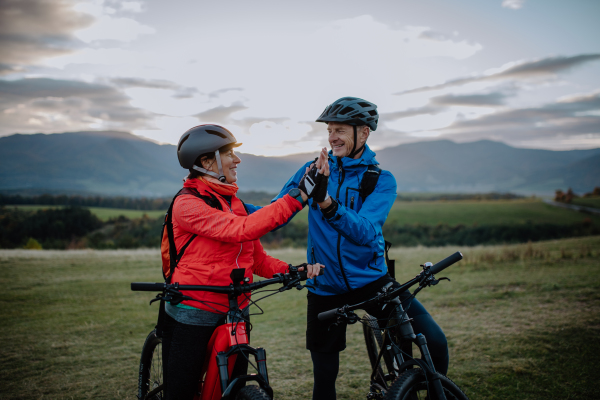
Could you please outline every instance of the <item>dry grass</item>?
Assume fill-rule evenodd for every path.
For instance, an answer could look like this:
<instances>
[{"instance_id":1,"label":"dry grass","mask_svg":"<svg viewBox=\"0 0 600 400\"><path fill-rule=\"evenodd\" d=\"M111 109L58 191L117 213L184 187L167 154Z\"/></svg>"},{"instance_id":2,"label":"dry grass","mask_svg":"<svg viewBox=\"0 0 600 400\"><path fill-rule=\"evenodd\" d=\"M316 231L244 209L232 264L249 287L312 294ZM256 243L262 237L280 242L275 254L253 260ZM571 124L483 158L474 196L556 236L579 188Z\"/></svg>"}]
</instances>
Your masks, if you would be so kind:
<instances>
[{"instance_id":1,"label":"dry grass","mask_svg":"<svg viewBox=\"0 0 600 400\"><path fill-rule=\"evenodd\" d=\"M593 398L592 386L600 364L600 265L600 236L511 246L482 246L470 248L395 248L391 254L396 259L398 281L406 281L415 275L424 261L438 261L457 250L462 250L466 258L443 273L453 280L421 292L419 298L446 332L450 344L451 364L449 375L475 399ZM129 292L129 281L161 281L158 250L110 251L4 251L0 253L0 280L4 289L0 295L0 332L6 343L0 351L0 399L29 399L134 398L139 354L145 336L155 323L157 308L147 306L152 294ZM260 302L266 314L254 317L253 344L267 348L270 375L277 399L311 399L312 371L309 353L304 348L306 292L293 290ZM365 396L368 377L368 362L359 324L348 328L348 349L342 353L338 390L338 399L359 399ZM306 256L302 250L272 250L272 255L293 263L302 262Z\"/></svg>"}]
</instances>

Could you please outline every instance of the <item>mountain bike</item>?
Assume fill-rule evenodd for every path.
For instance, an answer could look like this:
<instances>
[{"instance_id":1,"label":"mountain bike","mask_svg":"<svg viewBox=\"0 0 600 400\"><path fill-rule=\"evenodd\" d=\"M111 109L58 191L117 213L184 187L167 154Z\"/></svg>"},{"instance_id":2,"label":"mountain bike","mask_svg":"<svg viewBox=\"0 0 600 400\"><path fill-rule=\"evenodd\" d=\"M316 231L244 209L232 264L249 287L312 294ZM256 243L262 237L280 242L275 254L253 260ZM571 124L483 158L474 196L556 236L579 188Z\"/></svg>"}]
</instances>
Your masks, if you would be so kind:
<instances>
[{"instance_id":1,"label":"mountain bike","mask_svg":"<svg viewBox=\"0 0 600 400\"><path fill-rule=\"evenodd\" d=\"M304 287L300 282L306 280L306 271L299 272L296 267L290 266L288 274L275 274L273 278L253 283L248 283L249 279L244 277L245 269L237 268L232 270L231 275L232 283L228 286L183 285L178 284L135 282L131 283L131 291L161 291L151 303L158 300L178 304L182 301L195 299L181 294L181 290L192 291L205 291L228 294L229 307L224 324L217 327L208 344L207 355L202 371L195 400L268 400L273 398L273 391L269 383L265 349L250 347L248 337L248 321L245 312L249 306L240 309L237 298L243 294L254 292L272 284L283 284L279 289L262 291L257 293L272 292L249 303L256 305L257 302L274 294L295 288L300 290ZM161 349L162 341L154 329L147 337L143 347L140 362L138 385L138 400L159 400L163 398L163 369ZM245 357L257 373L235 377L231 376L237 356ZM250 362L249 355L253 356L255 363ZM259 385L245 385L249 382L254 382Z\"/></svg>"},{"instance_id":2,"label":"mountain bike","mask_svg":"<svg viewBox=\"0 0 600 400\"><path fill-rule=\"evenodd\" d=\"M317 316L321 321L336 318L336 324L342 323L353 324L359 322L363 323L363 330L372 371L370 378L370 387L366 399L399 400L431 399L444 400L469 400L462 390L451 380L435 370L427 345L426 337L421 334L415 335L411 322L398 296L412 287L418 284L408 301L415 297L423 288L436 285L442 280L450 280L446 278L437 279L434 275L462 259L462 254L457 252L437 263L426 262L422 266L423 270L414 278L398 287L393 287L393 283L386 284L373 298L357 304L344 306L321 313ZM379 320L368 314L361 318L353 311L383 304L391 309L388 320ZM412 357L412 346L414 342L422 355L419 359ZM384 329L380 328L379 321L387 322Z\"/></svg>"}]
</instances>

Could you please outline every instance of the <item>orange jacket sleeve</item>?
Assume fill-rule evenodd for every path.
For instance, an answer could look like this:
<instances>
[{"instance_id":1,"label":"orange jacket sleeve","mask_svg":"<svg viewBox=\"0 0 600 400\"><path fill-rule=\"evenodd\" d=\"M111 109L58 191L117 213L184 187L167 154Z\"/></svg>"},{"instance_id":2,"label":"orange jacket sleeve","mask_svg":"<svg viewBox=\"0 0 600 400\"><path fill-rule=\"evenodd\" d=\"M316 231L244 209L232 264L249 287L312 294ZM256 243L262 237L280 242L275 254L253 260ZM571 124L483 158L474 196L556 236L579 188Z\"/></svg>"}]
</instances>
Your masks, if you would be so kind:
<instances>
[{"instance_id":1,"label":"orange jacket sleeve","mask_svg":"<svg viewBox=\"0 0 600 400\"><path fill-rule=\"evenodd\" d=\"M239 216L229 212L224 212L211 207L195 197L190 195L184 195L177 197L173 211L173 219L183 230L225 242L244 242L258 239L273 229L286 222L296 212L301 210L302 206L300 202L288 195L255 212L248 216Z\"/></svg>"},{"instance_id":2,"label":"orange jacket sleeve","mask_svg":"<svg viewBox=\"0 0 600 400\"><path fill-rule=\"evenodd\" d=\"M288 264L267 254L259 240L254 241L254 264L252 268L254 274L266 278L272 278L274 274L287 272Z\"/></svg>"}]
</instances>

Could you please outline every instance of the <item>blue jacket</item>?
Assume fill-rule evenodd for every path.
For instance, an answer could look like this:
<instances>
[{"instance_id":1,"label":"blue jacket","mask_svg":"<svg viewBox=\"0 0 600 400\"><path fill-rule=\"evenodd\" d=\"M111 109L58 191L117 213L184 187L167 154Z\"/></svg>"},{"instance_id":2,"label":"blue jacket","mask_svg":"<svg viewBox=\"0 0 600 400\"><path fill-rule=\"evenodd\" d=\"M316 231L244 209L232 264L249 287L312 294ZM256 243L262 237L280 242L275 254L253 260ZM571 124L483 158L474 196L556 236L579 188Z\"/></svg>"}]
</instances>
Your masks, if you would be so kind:
<instances>
[{"instance_id":1,"label":"blue jacket","mask_svg":"<svg viewBox=\"0 0 600 400\"><path fill-rule=\"evenodd\" d=\"M309 288L310 291L319 295L335 295L358 289L388 273L384 258L384 239L382 233L382 227L396 198L396 180L390 172L382 170L375 189L365 200L363 204L358 191L360 181L369 165L377 165L374 152L366 145L365 150L360 159L342 158L339 166L338 158L331 155L329 159L330 173L328 192L339 204L336 214L329 219L325 219L318 205L309 200L309 230L307 252L307 262L312 263L318 262L326 266L324 275L308 282L315 288ZM306 168L313 161L309 161L297 171L284 186L275 200L287 194L289 190L296 187L303 176Z\"/></svg>"}]
</instances>

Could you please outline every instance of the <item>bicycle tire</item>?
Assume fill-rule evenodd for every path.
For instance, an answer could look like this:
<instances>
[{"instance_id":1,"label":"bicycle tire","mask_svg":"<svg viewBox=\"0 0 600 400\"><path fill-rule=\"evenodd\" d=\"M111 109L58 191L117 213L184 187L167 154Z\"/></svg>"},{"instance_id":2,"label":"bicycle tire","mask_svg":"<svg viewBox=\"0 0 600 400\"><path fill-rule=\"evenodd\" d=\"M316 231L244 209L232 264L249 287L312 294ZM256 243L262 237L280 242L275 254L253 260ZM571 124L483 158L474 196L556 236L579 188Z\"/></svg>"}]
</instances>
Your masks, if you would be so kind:
<instances>
[{"instance_id":1,"label":"bicycle tire","mask_svg":"<svg viewBox=\"0 0 600 400\"><path fill-rule=\"evenodd\" d=\"M395 381L384 397L384 400L411 400L430 399L427 396L427 384L425 374L422 369L411 369L401 374ZM447 400L469 400L466 395L452 380L441 374L438 374L440 378Z\"/></svg>"},{"instance_id":2,"label":"bicycle tire","mask_svg":"<svg viewBox=\"0 0 600 400\"><path fill-rule=\"evenodd\" d=\"M387 352L383 353L384 366L382 366L381 362L377 362L379 352L383 344L383 338L381 329L379 327L378 320L374 317L366 313L363 319L363 331L368 355L372 370L377 370L375 381L384 388L388 386L385 379L386 371L388 375L393 373L393 357Z\"/></svg>"},{"instance_id":3,"label":"bicycle tire","mask_svg":"<svg viewBox=\"0 0 600 400\"><path fill-rule=\"evenodd\" d=\"M257 386L245 386L236 394L235 400L272 400L272 398L261 388Z\"/></svg>"},{"instance_id":4,"label":"bicycle tire","mask_svg":"<svg viewBox=\"0 0 600 400\"><path fill-rule=\"evenodd\" d=\"M156 331L152 330L148 335L143 346L140 361L138 384L138 400L161 400L164 398L163 385L162 344L162 339L156 335Z\"/></svg>"}]
</instances>

